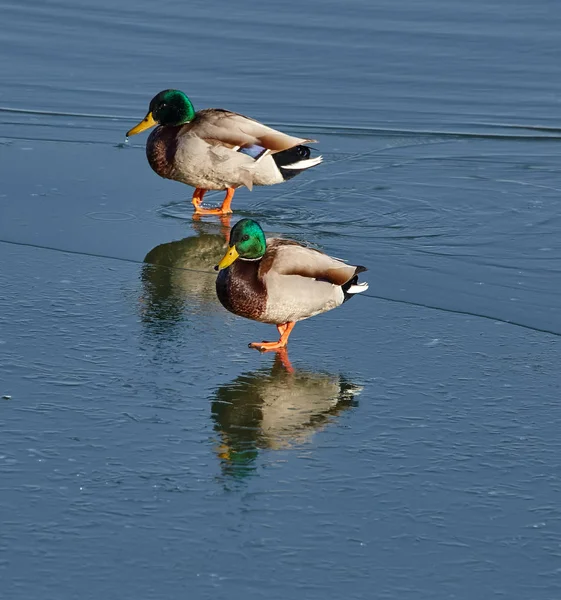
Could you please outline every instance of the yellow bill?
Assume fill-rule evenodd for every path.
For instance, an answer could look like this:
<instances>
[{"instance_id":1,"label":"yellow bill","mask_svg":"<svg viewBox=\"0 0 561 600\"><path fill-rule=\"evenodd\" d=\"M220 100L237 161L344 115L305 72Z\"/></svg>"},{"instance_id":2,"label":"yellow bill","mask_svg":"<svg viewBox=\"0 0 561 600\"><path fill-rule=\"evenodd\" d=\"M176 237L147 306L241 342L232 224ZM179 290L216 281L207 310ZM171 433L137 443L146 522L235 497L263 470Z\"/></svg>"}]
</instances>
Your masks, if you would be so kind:
<instances>
[{"instance_id":1,"label":"yellow bill","mask_svg":"<svg viewBox=\"0 0 561 600\"><path fill-rule=\"evenodd\" d=\"M226 268L232 264L239 256L239 254L235 246L231 246L217 266L219 270Z\"/></svg>"},{"instance_id":2,"label":"yellow bill","mask_svg":"<svg viewBox=\"0 0 561 600\"><path fill-rule=\"evenodd\" d=\"M223 460L228 461L230 461L231 456L230 449L228 445L229 444L223 443L225 444L221 444L216 448L218 457Z\"/></svg>"},{"instance_id":3,"label":"yellow bill","mask_svg":"<svg viewBox=\"0 0 561 600\"><path fill-rule=\"evenodd\" d=\"M140 133L157 125L157 123L154 119L151 112L149 112L144 119L126 133L126 138L136 134Z\"/></svg>"}]
</instances>

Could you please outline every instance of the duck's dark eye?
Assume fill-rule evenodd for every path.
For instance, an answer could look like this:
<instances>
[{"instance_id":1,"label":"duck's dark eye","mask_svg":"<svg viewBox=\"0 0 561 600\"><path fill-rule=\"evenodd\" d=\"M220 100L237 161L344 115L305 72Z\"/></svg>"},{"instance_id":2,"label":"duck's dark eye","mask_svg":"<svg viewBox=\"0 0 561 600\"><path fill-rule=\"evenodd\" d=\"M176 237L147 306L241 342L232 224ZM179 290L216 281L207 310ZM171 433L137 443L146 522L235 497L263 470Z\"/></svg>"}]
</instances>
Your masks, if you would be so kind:
<instances>
[{"instance_id":1,"label":"duck's dark eye","mask_svg":"<svg viewBox=\"0 0 561 600\"><path fill-rule=\"evenodd\" d=\"M242 236L241 240L242 242L247 241L250 239L249 235L245 234L246 235Z\"/></svg>"}]
</instances>

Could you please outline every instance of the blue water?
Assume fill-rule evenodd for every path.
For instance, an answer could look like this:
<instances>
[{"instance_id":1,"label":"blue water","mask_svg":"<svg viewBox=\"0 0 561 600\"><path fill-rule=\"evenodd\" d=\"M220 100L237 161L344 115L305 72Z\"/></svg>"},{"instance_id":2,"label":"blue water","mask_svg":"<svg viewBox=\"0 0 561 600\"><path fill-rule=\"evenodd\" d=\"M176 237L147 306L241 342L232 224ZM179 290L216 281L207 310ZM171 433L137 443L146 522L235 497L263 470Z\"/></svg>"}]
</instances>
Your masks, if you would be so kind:
<instances>
[{"instance_id":1,"label":"blue water","mask_svg":"<svg viewBox=\"0 0 561 600\"><path fill-rule=\"evenodd\" d=\"M16 600L211 598L457 599L557 600L561 597L560 420L560 199L561 81L558 55L561 8L556 2L367 1L255 3L63 1L4 3L0 69L0 388L0 596ZM191 220L190 187L157 178L146 162L142 135L124 144L124 133L144 115L151 96L168 86L186 90L197 108L215 106L233 109L293 133L318 137L325 164L283 185L235 193L233 217L252 216L271 234L283 233L368 268L369 292L339 309L296 325L287 355L294 373L277 357L247 349L247 342L273 338L275 328L237 318L224 310L215 298L213 266L224 250L226 228L214 218ZM209 192L208 203L218 203L223 195Z\"/></svg>"}]
</instances>

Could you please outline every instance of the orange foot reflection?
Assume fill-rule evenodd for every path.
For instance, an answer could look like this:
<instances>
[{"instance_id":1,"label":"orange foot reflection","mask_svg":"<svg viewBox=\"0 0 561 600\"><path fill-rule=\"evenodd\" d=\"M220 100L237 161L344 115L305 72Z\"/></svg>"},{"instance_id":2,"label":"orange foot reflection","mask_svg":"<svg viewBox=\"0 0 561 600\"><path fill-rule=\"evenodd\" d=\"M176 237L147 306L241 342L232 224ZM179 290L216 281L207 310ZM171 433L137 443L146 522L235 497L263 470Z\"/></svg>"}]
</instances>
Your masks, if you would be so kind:
<instances>
[{"instance_id":1,"label":"orange foot reflection","mask_svg":"<svg viewBox=\"0 0 561 600\"><path fill-rule=\"evenodd\" d=\"M225 215L219 215L220 222L221 226L220 231L221 235L224 237L226 244L229 240L229 236L231 227L231 222L232 216L230 213ZM192 217L194 221L201 222L201 214L194 213Z\"/></svg>"},{"instance_id":2,"label":"orange foot reflection","mask_svg":"<svg viewBox=\"0 0 561 600\"><path fill-rule=\"evenodd\" d=\"M276 351L275 361L275 365L280 363L287 373L292 374L295 372L289 359L288 354L287 348L284 347Z\"/></svg>"}]
</instances>

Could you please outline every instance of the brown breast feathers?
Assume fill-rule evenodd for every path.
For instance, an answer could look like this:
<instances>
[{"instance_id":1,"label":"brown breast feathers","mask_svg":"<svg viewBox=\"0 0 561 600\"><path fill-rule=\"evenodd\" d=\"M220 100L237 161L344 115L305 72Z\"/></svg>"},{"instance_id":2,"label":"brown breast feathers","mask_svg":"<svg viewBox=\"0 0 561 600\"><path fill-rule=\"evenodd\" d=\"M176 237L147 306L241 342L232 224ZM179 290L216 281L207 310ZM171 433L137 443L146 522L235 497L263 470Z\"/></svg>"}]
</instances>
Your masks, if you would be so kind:
<instances>
[{"instance_id":1,"label":"brown breast feathers","mask_svg":"<svg viewBox=\"0 0 561 600\"><path fill-rule=\"evenodd\" d=\"M250 261L238 260L229 267L220 271L216 283L217 296L224 307L231 312L237 315L254 320L259 320L266 310L267 294L264 286L258 277L258 272L260 261Z\"/></svg>"},{"instance_id":2,"label":"brown breast feathers","mask_svg":"<svg viewBox=\"0 0 561 600\"><path fill-rule=\"evenodd\" d=\"M174 179L175 168L174 163L177 146L177 135L182 127L166 127L158 126L149 136L146 146L146 152L148 161L152 169L161 177L170 179Z\"/></svg>"}]
</instances>

